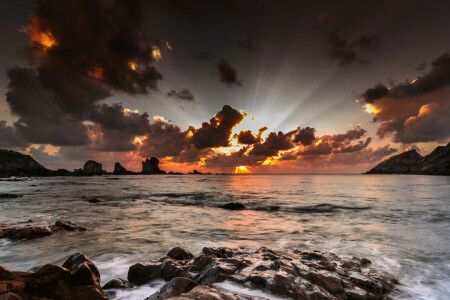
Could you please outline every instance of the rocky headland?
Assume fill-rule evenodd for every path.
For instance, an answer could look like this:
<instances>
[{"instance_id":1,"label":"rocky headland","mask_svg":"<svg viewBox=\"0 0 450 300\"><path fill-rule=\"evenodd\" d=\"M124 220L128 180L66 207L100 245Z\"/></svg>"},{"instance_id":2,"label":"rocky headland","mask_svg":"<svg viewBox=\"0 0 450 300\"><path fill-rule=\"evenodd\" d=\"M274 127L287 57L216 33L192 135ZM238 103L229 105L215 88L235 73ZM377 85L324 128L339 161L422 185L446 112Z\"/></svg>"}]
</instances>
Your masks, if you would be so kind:
<instances>
[{"instance_id":1,"label":"rocky headland","mask_svg":"<svg viewBox=\"0 0 450 300\"><path fill-rule=\"evenodd\" d=\"M84 176L119 175L138 175L143 174L147 175L160 174L166 174L166 171L159 169L159 161L155 156L142 162L142 172L137 172L129 171L118 162L115 163L113 172L109 173L103 169L102 164L93 160L89 160L84 164L83 168L76 169L72 172L65 169L51 170L46 168L40 164L29 155L22 154L11 150L0 150L0 177L39 177L62 176ZM176 172L168 172L172 175L178 175L183 174ZM194 170L194 174L202 174Z\"/></svg>"},{"instance_id":2,"label":"rocky headland","mask_svg":"<svg viewBox=\"0 0 450 300\"><path fill-rule=\"evenodd\" d=\"M108 295L114 297L115 291L122 289L130 290L136 287L148 284L155 279L164 279L167 283L157 292L148 296L147 300L178 299L223 299L236 300L265 299L273 297L296 299L382 299L393 290L397 282L392 276L372 269L370 260L362 258L341 258L331 253L323 253L315 251L287 250L280 251L264 248L254 251L226 248L204 248L200 254L196 256L181 247L175 247L159 260L148 260L129 267L128 280L118 278L110 281L100 288L100 272L92 261L81 253L73 254L62 266L48 265L36 267L27 272L13 271L0 265L0 299L107 299ZM257 297L248 292L249 288L260 292Z\"/></svg>"},{"instance_id":3,"label":"rocky headland","mask_svg":"<svg viewBox=\"0 0 450 300\"><path fill-rule=\"evenodd\" d=\"M445 146L440 146L434 149L430 154L423 157L414 149L392 157L382 162L367 172L365 174L406 174L429 175L450 175L450 143Z\"/></svg>"}]
</instances>

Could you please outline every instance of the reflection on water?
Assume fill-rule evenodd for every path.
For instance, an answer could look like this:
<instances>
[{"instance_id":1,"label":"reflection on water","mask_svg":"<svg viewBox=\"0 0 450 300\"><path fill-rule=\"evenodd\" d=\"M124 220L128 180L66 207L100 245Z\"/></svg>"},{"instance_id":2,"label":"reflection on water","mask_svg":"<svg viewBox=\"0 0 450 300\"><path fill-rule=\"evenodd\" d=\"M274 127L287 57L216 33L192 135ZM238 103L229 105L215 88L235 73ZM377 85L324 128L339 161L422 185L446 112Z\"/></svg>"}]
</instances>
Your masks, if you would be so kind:
<instances>
[{"instance_id":1,"label":"reflection on water","mask_svg":"<svg viewBox=\"0 0 450 300\"><path fill-rule=\"evenodd\" d=\"M334 252L340 255L352 255L368 257L380 268L394 273L403 283L392 297L398 299L446 299L450 292L450 237L448 230L450 223L450 178L435 176L345 175L232 175L162 176L123 176L48 178L14 182L0 181L0 193L17 193L25 196L14 199L0 199L0 223L18 223L30 219L49 223L63 217L90 229L85 232L58 234L40 239L14 242L0 239L0 263L12 268L25 270L43 263L61 263L71 254L77 251L85 252L100 268L103 283L112 278L125 277L129 266L139 261L160 256L176 245L181 245L197 253L205 246L259 247L315 249ZM228 211L218 207L229 202L242 202L248 209L240 211ZM96 197L100 203L87 202ZM149 293L144 287L138 292ZM124 299L130 295L116 295Z\"/></svg>"}]
</instances>

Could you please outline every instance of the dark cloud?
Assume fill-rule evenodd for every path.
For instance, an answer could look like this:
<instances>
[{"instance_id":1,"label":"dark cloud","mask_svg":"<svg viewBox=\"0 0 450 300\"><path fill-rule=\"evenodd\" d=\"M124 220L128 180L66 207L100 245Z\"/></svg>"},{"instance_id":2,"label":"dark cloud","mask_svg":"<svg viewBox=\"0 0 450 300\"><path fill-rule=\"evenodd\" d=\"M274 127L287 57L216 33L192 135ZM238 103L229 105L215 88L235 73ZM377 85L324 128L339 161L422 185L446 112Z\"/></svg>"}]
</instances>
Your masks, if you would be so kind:
<instances>
[{"instance_id":1,"label":"dark cloud","mask_svg":"<svg viewBox=\"0 0 450 300\"><path fill-rule=\"evenodd\" d=\"M255 46L254 45L253 41L249 35L246 40L240 41L238 43L239 47L246 50L253 50Z\"/></svg>"},{"instance_id":2,"label":"dark cloud","mask_svg":"<svg viewBox=\"0 0 450 300\"><path fill-rule=\"evenodd\" d=\"M296 143L300 143L306 146L310 145L316 138L315 137L315 129L310 127L307 127L300 129L296 135L295 134L293 142Z\"/></svg>"},{"instance_id":3,"label":"dark cloud","mask_svg":"<svg viewBox=\"0 0 450 300\"><path fill-rule=\"evenodd\" d=\"M34 69L14 67L8 71L9 84L6 99L12 113L19 118L14 124L15 130L30 143L49 144L60 146L79 146L93 143L96 148L103 151L128 151L136 148L132 143L134 136L144 134L149 130L148 114L138 115L125 114L122 106L101 104L99 102L111 96L117 91L132 94L145 94L158 88L156 83L163 78L153 65L164 47L170 47L166 41L144 35L141 26L141 9L142 1L135 0L87 1L89 0L76 1L38 0L29 19L27 27L22 29L31 38L31 45L22 52L38 67Z\"/></svg>"},{"instance_id":4,"label":"dark cloud","mask_svg":"<svg viewBox=\"0 0 450 300\"><path fill-rule=\"evenodd\" d=\"M326 13L321 13L323 14L318 14L316 17L316 21L319 26L321 27L325 27L329 25L332 21L333 19L330 15Z\"/></svg>"},{"instance_id":5,"label":"dark cloud","mask_svg":"<svg viewBox=\"0 0 450 300\"><path fill-rule=\"evenodd\" d=\"M279 133L271 132L264 142L260 142L254 145L252 149L249 153L249 155L258 155L268 157L278 155L279 151L292 149L296 145L292 141L293 132L284 133L280 131Z\"/></svg>"},{"instance_id":6,"label":"dark cloud","mask_svg":"<svg viewBox=\"0 0 450 300\"><path fill-rule=\"evenodd\" d=\"M238 86L242 86L242 81L239 79L238 74L235 68L231 63L224 59L222 59L217 66L218 72L219 78L220 76L220 81L224 83L229 86L235 85Z\"/></svg>"},{"instance_id":7,"label":"dark cloud","mask_svg":"<svg viewBox=\"0 0 450 300\"><path fill-rule=\"evenodd\" d=\"M202 52L197 54L192 54L192 58L197 60L201 60L210 61L211 59L211 55L206 52Z\"/></svg>"},{"instance_id":8,"label":"dark cloud","mask_svg":"<svg viewBox=\"0 0 450 300\"><path fill-rule=\"evenodd\" d=\"M219 112L212 118L211 118L209 123L204 122L200 128L194 132L191 140L194 146L198 149L203 149L211 147L225 147L229 146L229 141L232 131L233 127L240 123L246 115L245 111L242 113L229 106L229 105L225 105L220 112Z\"/></svg>"},{"instance_id":9,"label":"dark cloud","mask_svg":"<svg viewBox=\"0 0 450 300\"><path fill-rule=\"evenodd\" d=\"M7 126L6 121L0 121L0 148L4 149L8 149L25 148L29 146L29 143L17 132L15 128L11 126Z\"/></svg>"},{"instance_id":10,"label":"dark cloud","mask_svg":"<svg viewBox=\"0 0 450 300\"><path fill-rule=\"evenodd\" d=\"M350 41L345 37L343 36L342 31L354 22L348 20L341 25L326 30L327 32L327 42L330 47L328 54L331 61L338 66L346 66L355 63L365 64L369 61L361 56L361 52L367 52L372 51L379 45L379 37L374 33L368 33L359 35L356 39ZM317 23L320 27L327 28L334 19L328 14L324 13L316 16Z\"/></svg>"},{"instance_id":11,"label":"dark cloud","mask_svg":"<svg viewBox=\"0 0 450 300\"><path fill-rule=\"evenodd\" d=\"M179 17L189 22L194 25L201 25L209 17L215 12L226 13L231 14L235 12L238 7L237 3L233 0L167 0L167 7L169 11L175 13Z\"/></svg>"},{"instance_id":12,"label":"dark cloud","mask_svg":"<svg viewBox=\"0 0 450 300\"><path fill-rule=\"evenodd\" d=\"M195 98L191 91L188 89L181 89L183 90L176 92L178 91L172 90L168 92L167 91L167 96L181 100L190 102L195 100Z\"/></svg>"},{"instance_id":13,"label":"dark cloud","mask_svg":"<svg viewBox=\"0 0 450 300\"><path fill-rule=\"evenodd\" d=\"M450 53L447 52L442 55L433 61L428 68L424 69L423 73L412 81L408 80L400 83L392 83L389 87L382 84L377 85L364 91L360 96L361 102L370 105L370 112L374 113L373 121L381 123L377 131L378 136L383 137L392 135L395 142L407 143L426 142L444 140L450 137L450 124L449 120L450 110L450 103L448 100L450 96Z\"/></svg>"},{"instance_id":14,"label":"dark cloud","mask_svg":"<svg viewBox=\"0 0 450 300\"><path fill-rule=\"evenodd\" d=\"M329 56L333 63L339 66L344 66L352 64L356 62L359 63L367 63L367 60L360 56L360 52L367 51L375 49L378 43L378 36L372 33L361 35L355 40L349 43L346 38L342 37L339 30L334 30L328 35L327 41L330 46Z\"/></svg>"},{"instance_id":15,"label":"dark cloud","mask_svg":"<svg viewBox=\"0 0 450 300\"><path fill-rule=\"evenodd\" d=\"M243 131L242 130L239 134L235 134L235 136L233 137L237 138L238 143L244 145L252 145L257 143L261 141L261 137L262 133L268 129L267 127L263 127L258 130L258 134L256 136L254 135L253 134L251 130Z\"/></svg>"}]
</instances>

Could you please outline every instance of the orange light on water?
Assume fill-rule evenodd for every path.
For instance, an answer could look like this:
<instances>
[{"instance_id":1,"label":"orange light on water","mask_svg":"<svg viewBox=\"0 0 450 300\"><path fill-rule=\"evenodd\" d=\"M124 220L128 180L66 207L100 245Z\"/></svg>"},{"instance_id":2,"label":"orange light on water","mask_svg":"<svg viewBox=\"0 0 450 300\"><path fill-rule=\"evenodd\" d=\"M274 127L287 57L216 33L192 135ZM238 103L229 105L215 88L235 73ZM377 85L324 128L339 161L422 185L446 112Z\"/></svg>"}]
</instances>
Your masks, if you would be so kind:
<instances>
[{"instance_id":1,"label":"orange light on water","mask_svg":"<svg viewBox=\"0 0 450 300\"><path fill-rule=\"evenodd\" d=\"M251 173L247 166L236 166L235 172L233 173L238 174L246 174Z\"/></svg>"}]
</instances>

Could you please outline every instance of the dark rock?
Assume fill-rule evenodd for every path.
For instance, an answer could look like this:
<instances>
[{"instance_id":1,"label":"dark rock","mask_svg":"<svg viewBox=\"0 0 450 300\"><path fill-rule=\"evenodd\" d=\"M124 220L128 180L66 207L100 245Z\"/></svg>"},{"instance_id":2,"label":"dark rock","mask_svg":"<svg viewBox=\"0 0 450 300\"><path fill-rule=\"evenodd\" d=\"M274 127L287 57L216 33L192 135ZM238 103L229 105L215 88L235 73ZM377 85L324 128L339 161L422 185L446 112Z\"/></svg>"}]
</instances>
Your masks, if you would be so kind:
<instances>
[{"instance_id":1,"label":"dark rock","mask_svg":"<svg viewBox=\"0 0 450 300\"><path fill-rule=\"evenodd\" d=\"M29 225L21 227L14 227L10 225L6 226L0 226L0 238L8 238L12 240L33 239L42 237L50 235L56 232L79 231L86 231L86 228L73 223L69 221L65 221L57 220L55 225L47 226L35 226Z\"/></svg>"},{"instance_id":2,"label":"dark rock","mask_svg":"<svg viewBox=\"0 0 450 300\"><path fill-rule=\"evenodd\" d=\"M55 223L55 225L51 227L53 230L53 232L58 231L84 231L88 230L84 227L77 224L70 222L72 221L57 220Z\"/></svg>"},{"instance_id":3,"label":"dark rock","mask_svg":"<svg viewBox=\"0 0 450 300\"><path fill-rule=\"evenodd\" d=\"M241 210L245 209L245 205L241 204L243 203L232 202L230 203L229 203L222 205L218 206L221 208L231 210Z\"/></svg>"},{"instance_id":4,"label":"dark rock","mask_svg":"<svg viewBox=\"0 0 450 300\"><path fill-rule=\"evenodd\" d=\"M83 169L83 173L87 175L103 175L107 172L102 169L102 164L92 160L89 160L84 164Z\"/></svg>"},{"instance_id":5,"label":"dark rock","mask_svg":"<svg viewBox=\"0 0 450 300\"><path fill-rule=\"evenodd\" d=\"M11 270L0 265L0 299L89 299L93 300L102 299L107 299L99 284L100 276L97 267L83 254L78 253L73 255L65 262L63 266L51 265L44 265L38 268L33 272L23 272Z\"/></svg>"},{"instance_id":6,"label":"dark rock","mask_svg":"<svg viewBox=\"0 0 450 300\"><path fill-rule=\"evenodd\" d=\"M15 198L22 197L22 195L18 194L11 194L7 193L4 193L0 194L0 199L11 198Z\"/></svg>"},{"instance_id":7,"label":"dark rock","mask_svg":"<svg viewBox=\"0 0 450 300\"><path fill-rule=\"evenodd\" d=\"M127 175L133 173L127 170L118 162L116 162L114 166L114 169L113 174L116 175Z\"/></svg>"},{"instance_id":8,"label":"dark rock","mask_svg":"<svg viewBox=\"0 0 450 300\"><path fill-rule=\"evenodd\" d=\"M190 259L194 257L190 252L180 247L175 247L169 251L167 255L171 258L178 260L185 260Z\"/></svg>"},{"instance_id":9,"label":"dark rock","mask_svg":"<svg viewBox=\"0 0 450 300\"><path fill-rule=\"evenodd\" d=\"M0 149L0 176L50 176L54 175L54 171L49 170L44 167L34 160L30 155L26 155L10 150L4 150Z\"/></svg>"},{"instance_id":10,"label":"dark rock","mask_svg":"<svg viewBox=\"0 0 450 300\"><path fill-rule=\"evenodd\" d=\"M173 279L167 283L162 287L160 291L152 295L148 300L159 300L168 299L179 296L184 293L190 292L193 288L197 286L197 283L187 278L182 277L178 277Z\"/></svg>"},{"instance_id":11,"label":"dark rock","mask_svg":"<svg viewBox=\"0 0 450 300\"><path fill-rule=\"evenodd\" d=\"M135 265L130 268L129 277L139 278L139 284L143 284L155 278L160 277L170 281L157 293L151 296L149 300L175 299L255 299L235 292L229 293L212 284L228 280L244 286L257 288L269 293L295 299L382 299L392 290L397 282L394 278L384 273L368 268L370 261L366 259L353 258L344 260L331 253L307 252L296 250L277 251L266 248L262 248L255 252L246 252L242 250L226 248L204 248L201 254L195 258L174 261L172 257L166 256L157 261L151 261Z\"/></svg>"},{"instance_id":12,"label":"dark rock","mask_svg":"<svg viewBox=\"0 0 450 300\"><path fill-rule=\"evenodd\" d=\"M414 150L411 150L392 157L382 162L370 170L365 174L411 174L434 175L450 175L450 143L445 146L439 146L427 156L423 157Z\"/></svg>"},{"instance_id":13,"label":"dark rock","mask_svg":"<svg viewBox=\"0 0 450 300\"><path fill-rule=\"evenodd\" d=\"M162 170L160 170L159 165L159 161L157 158L153 157L152 156L149 160L148 158L143 162L142 163L142 174L165 174L166 172Z\"/></svg>"},{"instance_id":14,"label":"dark rock","mask_svg":"<svg viewBox=\"0 0 450 300\"><path fill-rule=\"evenodd\" d=\"M87 200L89 201L87 202L92 203L98 203L103 202L103 200L99 198L92 198Z\"/></svg>"},{"instance_id":15,"label":"dark rock","mask_svg":"<svg viewBox=\"0 0 450 300\"><path fill-rule=\"evenodd\" d=\"M55 173L56 176L70 176L71 174L72 173L65 169L58 169Z\"/></svg>"},{"instance_id":16,"label":"dark rock","mask_svg":"<svg viewBox=\"0 0 450 300\"><path fill-rule=\"evenodd\" d=\"M203 173L198 171L194 169L193 172L189 172L189 174L203 174Z\"/></svg>"},{"instance_id":17,"label":"dark rock","mask_svg":"<svg viewBox=\"0 0 450 300\"><path fill-rule=\"evenodd\" d=\"M102 287L104 290L109 289L127 289L132 288L132 286L128 281L121 278L117 278L119 279L113 279L109 281Z\"/></svg>"}]
</instances>

